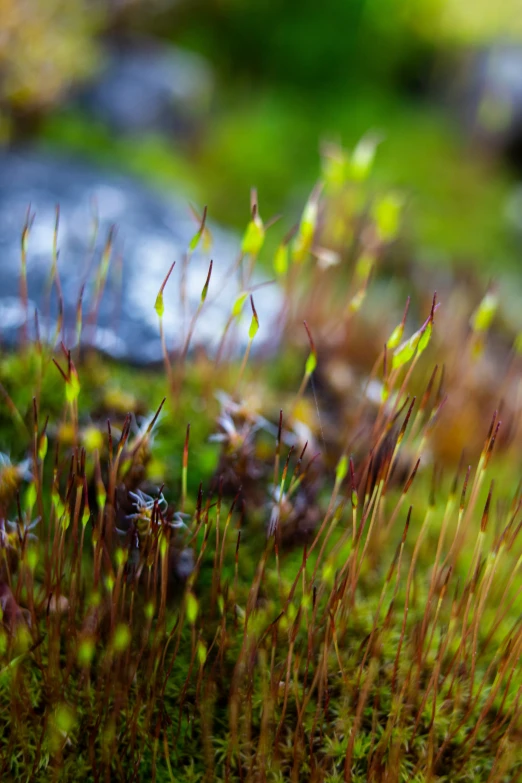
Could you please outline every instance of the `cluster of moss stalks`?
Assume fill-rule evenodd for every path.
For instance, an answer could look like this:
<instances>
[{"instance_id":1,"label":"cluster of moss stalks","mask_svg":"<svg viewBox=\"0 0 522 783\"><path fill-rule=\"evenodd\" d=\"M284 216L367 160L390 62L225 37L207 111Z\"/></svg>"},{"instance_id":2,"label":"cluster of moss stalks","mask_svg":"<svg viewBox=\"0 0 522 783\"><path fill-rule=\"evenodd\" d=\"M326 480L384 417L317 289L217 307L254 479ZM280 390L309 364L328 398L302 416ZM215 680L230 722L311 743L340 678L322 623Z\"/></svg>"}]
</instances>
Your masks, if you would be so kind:
<instances>
[{"instance_id":1,"label":"cluster of moss stalks","mask_svg":"<svg viewBox=\"0 0 522 783\"><path fill-rule=\"evenodd\" d=\"M236 264L242 284L216 354L190 351L190 336L212 289L211 266L180 350L170 352L162 328L163 313L171 304L167 273L156 303L165 370L121 367L91 352L83 342L81 298L74 348L58 321L56 339L29 341L23 328L17 350L1 357L0 570L0 779L35 781L515 781L522 773L520 536L522 495L517 482L520 379L519 342L499 332L494 354L488 349L497 318L498 294L490 288L470 313L449 304L403 280L412 295L412 307L394 320L394 306L382 307L382 288L396 252L402 201L397 193L373 194L369 175L374 149L368 138L351 153L328 149L321 183L313 190L299 222L274 249L274 268L285 296L275 357L254 349L262 334L250 281L255 264L269 245L253 193L251 217ZM26 302L31 220L29 215L22 239L21 292ZM110 239L101 257L94 288L93 312L110 266ZM230 358L227 346L234 331L247 334L245 355ZM183 263L209 237L203 217ZM50 269L58 292L57 233Z\"/></svg>"}]
</instances>

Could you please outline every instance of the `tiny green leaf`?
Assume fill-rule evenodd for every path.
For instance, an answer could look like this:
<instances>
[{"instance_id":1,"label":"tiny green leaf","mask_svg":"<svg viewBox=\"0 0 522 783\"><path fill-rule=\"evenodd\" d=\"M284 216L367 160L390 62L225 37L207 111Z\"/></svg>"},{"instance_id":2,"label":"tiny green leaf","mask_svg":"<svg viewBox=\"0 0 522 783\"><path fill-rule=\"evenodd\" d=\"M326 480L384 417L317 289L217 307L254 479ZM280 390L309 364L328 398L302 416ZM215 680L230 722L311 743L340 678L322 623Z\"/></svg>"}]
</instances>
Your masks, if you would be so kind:
<instances>
[{"instance_id":1,"label":"tiny green leaf","mask_svg":"<svg viewBox=\"0 0 522 783\"><path fill-rule=\"evenodd\" d=\"M46 434L44 433L40 439L39 447L38 452L38 457L42 462L45 458L47 453L48 445L48 439Z\"/></svg>"},{"instance_id":2,"label":"tiny green leaf","mask_svg":"<svg viewBox=\"0 0 522 783\"><path fill-rule=\"evenodd\" d=\"M403 335L404 331L404 324L401 322L398 326L394 328L386 344L387 349L393 350L399 345Z\"/></svg>"},{"instance_id":3,"label":"tiny green leaf","mask_svg":"<svg viewBox=\"0 0 522 783\"><path fill-rule=\"evenodd\" d=\"M349 463L346 455L343 455L340 459L337 465L336 470L336 483L339 484L343 481L346 476L348 472L348 467Z\"/></svg>"},{"instance_id":4,"label":"tiny green leaf","mask_svg":"<svg viewBox=\"0 0 522 783\"><path fill-rule=\"evenodd\" d=\"M399 194L391 192L377 200L373 207L372 212L375 222L378 235L381 241L388 242L396 238L399 230L400 219L404 201Z\"/></svg>"},{"instance_id":5,"label":"tiny green leaf","mask_svg":"<svg viewBox=\"0 0 522 783\"><path fill-rule=\"evenodd\" d=\"M201 232L199 230L192 238L189 243L188 248L189 252L192 253L196 250L200 240L201 236Z\"/></svg>"},{"instance_id":6,"label":"tiny green leaf","mask_svg":"<svg viewBox=\"0 0 522 783\"><path fill-rule=\"evenodd\" d=\"M205 643L199 639L197 646L197 652L198 660L201 667L205 664L207 656L207 649Z\"/></svg>"},{"instance_id":7,"label":"tiny green leaf","mask_svg":"<svg viewBox=\"0 0 522 783\"><path fill-rule=\"evenodd\" d=\"M285 275L288 269L289 251L288 244L282 242L279 246L276 251L274 259L274 269L276 274L281 277Z\"/></svg>"},{"instance_id":8,"label":"tiny green leaf","mask_svg":"<svg viewBox=\"0 0 522 783\"><path fill-rule=\"evenodd\" d=\"M37 496L37 492L35 483L31 482L28 487L26 492L25 499L25 507L29 512L30 515L35 504Z\"/></svg>"},{"instance_id":9,"label":"tiny green leaf","mask_svg":"<svg viewBox=\"0 0 522 783\"><path fill-rule=\"evenodd\" d=\"M160 548L160 552L162 559L166 554L168 550L168 544L169 544L167 536L161 532L160 537L160 542L159 540Z\"/></svg>"},{"instance_id":10,"label":"tiny green leaf","mask_svg":"<svg viewBox=\"0 0 522 783\"><path fill-rule=\"evenodd\" d=\"M362 287L352 298L349 303L348 307L349 311L354 313L359 311L363 303L366 296L366 287Z\"/></svg>"},{"instance_id":11,"label":"tiny green leaf","mask_svg":"<svg viewBox=\"0 0 522 783\"><path fill-rule=\"evenodd\" d=\"M353 151L350 162L350 173L353 179L361 181L367 178L371 170L379 140L376 136L366 136L360 140Z\"/></svg>"},{"instance_id":12,"label":"tiny green leaf","mask_svg":"<svg viewBox=\"0 0 522 783\"><path fill-rule=\"evenodd\" d=\"M195 624L197 618L199 607L198 602L195 596L192 592L188 592L186 598L186 606L187 618L190 624L193 625Z\"/></svg>"},{"instance_id":13,"label":"tiny green leaf","mask_svg":"<svg viewBox=\"0 0 522 783\"><path fill-rule=\"evenodd\" d=\"M404 331L405 325L410 303L410 297L408 296L405 307L402 320L398 326L393 330L391 335L386 344L386 348L389 350L394 350L400 343L402 339Z\"/></svg>"},{"instance_id":14,"label":"tiny green leaf","mask_svg":"<svg viewBox=\"0 0 522 783\"><path fill-rule=\"evenodd\" d=\"M54 722L58 730L64 734L68 734L73 728L75 724L75 714L72 708L62 702L56 709L54 716Z\"/></svg>"},{"instance_id":15,"label":"tiny green leaf","mask_svg":"<svg viewBox=\"0 0 522 783\"><path fill-rule=\"evenodd\" d=\"M232 308L232 315L235 319L241 314L244 304L248 296L248 292L243 292L238 295L235 301Z\"/></svg>"},{"instance_id":16,"label":"tiny green leaf","mask_svg":"<svg viewBox=\"0 0 522 783\"><path fill-rule=\"evenodd\" d=\"M175 265L175 260L171 265L163 281L155 301L155 309L157 314L160 319L164 316L164 304L163 293L166 285L173 270Z\"/></svg>"},{"instance_id":17,"label":"tiny green leaf","mask_svg":"<svg viewBox=\"0 0 522 783\"><path fill-rule=\"evenodd\" d=\"M292 258L295 263L303 263L311 249L312 244L317 224L318 216L319 189L315 188L310 197L304 209L295 240L293 246Z\"/></svg>"},{"instance_id":18,"label":"tiny green leaf","mask_svg":"<svg viewBox=\"0 0 522 783\"><path fill-rule=\"evenodd\" d=\"M254 219L250 221L245 232L242 242L241 250L243 254L249 254L256 257L259 253L263 245L265 236L265 232L263 224L260 218L256 215Z\"/></svg>"},{"instance_id":19,"label":"tiny green leaf","mask_svg":"<svg viewBox=\"0 0 522 783\"><path fill-rule=\"evenodd\" d=\"M337 145L329 145L322 158L322 175L326 185L330 187L337 188L345 184L349 168L348 153Z\"/></svg>"},{"instance_id":20,"label":"tiny green leaf","mask_svg":"<svg viewBox=\"0 0 522 783\"><path fill-rule=\"evenodd\" d=\"M358 259L355 268L355 276L358 282L360 283L368 279L375 263L375 256L371 253L367 252L363 252Z\"/></svg>"},{"instance_id":21,"label":"tiny green leaf","mask_svg":"<svg viewBox=\"0 0 522 783\"><path fill-rule=\"evenodd\" d=\"M93 638L87 637L80 642L78 649L77 656L78 664L82 667L89 666L93 658L95 650L95 646Z\"/></svg>"},{"instance_id":22,"label":"tiny green leaf","mask_svg":"<svg viewBox=\"0 0 522 783\"><path fill-rule=\"evenodd\" d=\"M249 330L249 338L252 342L258 331L259 327L259 321L252 296L250 296L251 305L253 314Z\"/></svg>"},{"instance_id":23,"label":"tiny green leaf","mask_svg":"<svg viewBox=\"0 0 522 783\"><path fill-rule=\"evenodd\" d=\"M432 333L432 321L431 316L423 326L410 338L397 348L393 354L392 365L392 369L396 369L402 366L412 359L415 354L419 355L424 351L428 344Z\"/></svg>"},{"instance_id":24,"label":"tiny green leaf","mask_svg":"<svg viewBox=\"0 0 522 783\"><path fill-rule=\"evenodd\" d=\"M188 249L190 255L197 249L201 237L205 234L204 241L205 244L210 244L209 233L205 228L207 213L207 208L205 205L198 230L189 242ZM194 209L193 214L198 217Z\"/></svg>"},{"instance_id":25,"label":"tiny green leaf","mask_svg":"<svg viewBox=\"0 0 522 783\"><path fill-rule=\"evenodd\" d=\"M474 331L478 333L485 333L490 327L498 307L498 295L493 291L488 291L471 317L471 325Z\"/></svg>"},{"instance_id":26,"label":"tiny green leaf","mask_svg":"<svg viewBox=\"0 0 522 783\"><path fill-rule=\"evenodd\" d=\"M334 578L334 566L331 560L327 560L323 566L322 571L322 577L324 582L329 586L333 586Z\"/></svg>"},{"instance_id":27,"label":"tiny green leaf","mask_svg":"<svg viewBox=\"0 0 522 783\"><path fill-rule=\"evenodd\" d=\"M421 334L418 343L417 350L418 356L422 353L428 345L431 338L432 330L432 321L430 320L426 326L424 330L421 330Z\"/></svg>"},{"instance_id":28,"label":"tiny green leaf","mask_svg":"<svg viewBox=\"0 0 522 783\"><path fill-rule=\"evenodd\" d=\"M83 433L83 439L82 437L83 444L88 452L93 452L98 449L100 452L103 447L103 435L99 428L92 425L86 427Z\"/></svg>"},{"instance_id":29,"label":"tiny green leaf","mask_svg":"<svg viewBox=\"0 0 522 783\"><path fill-rule=\"evenodd\" d=\"M163 291L161 289L157 296L154 307L159 318L163 318L165 308L164 307Z\"/></svg>"},{"instance_id":30,"label":"tiny green leaf","mask_svg":"<svg viewBox=\"0 0 522 783\"><path fill-rule=\"evenodd\" d=\"M105 505L107 495L104 484L100 480L96 484L96 495L97 503L99 508L103 509Z\"/></svg>"},{"instance_id":31,"label":"tiny green leaf","mask_svg":"<svg viewBox=\"0 0 522 783\"><path fill-rule=\"evenodd\" d=\"M34 572L38 561L38 552L36 547L32 546L26 550L25 555L25 560L31 572Z\"/></svg>"},{"instance_id":32,"label":"tiny green leaf","mask_svg":"<svg viewBox=\"0 0 522 783\"><path fill-rule=\"evenodd\" d=\"M115 556L116 562L118 569L123 568L127 560L128 554L128 550L118 547L116 550L116 554Z\"/></svg>"},{"instance_id":33,"label":"tiny green leaf","mask_svg":"<svg viewBox=\"0 0 522 783\"><path fill-rule=\"evenodd\" d=\"M317 364L317 359L316 354L312 352L309 355L305 367L305 371L308 376L312 374L316 368Z\"/></svg>"},{"instance_id":34,"label":"tiny green leaf","mask_svg":"<svg viewBox=\"0 0 522 783\"><path fill-rule=\"evenodd\" d=\"M116 627L114 635L113 644L115 652L120 653L124 651L128 646L130 642L131 636L130 630L127 624L121 623Z\"/></svg>"},{"instance_id":35,"label":"tiny green leaf","mask_svg":"<svg viewBox=\"0 0 522 783\"><path fill-rule=\"evenodd\" d=\"M213 266L213 260L210 261L209 270L207 276L201 295L201 303L202 305L205 301L207 297L208 290Z\"/></svg>"},{"instance_id":36,"label":"tiny green leaf","mask_svg":"<svg viewBox=\"0 0 522 783\"><path fill-rule=\"evenodd\" d=\"M72 404L77 400L80 390L80 385L77 373L73 368L70 374L70 376L68 380L65 385L65 389L66 399L68 403Z\"/></svg>"},{"instance_id":37,"label":"tiny green leaf","mask_svg":"<svg viewBox=\"0 0 522 783\"><path fill-rule=\"evenodd\" d=\"M110 574L108 574L105 578L105 583L108 591L112 593L115 583L114 577Z\"/></svg>"}]
</instances>

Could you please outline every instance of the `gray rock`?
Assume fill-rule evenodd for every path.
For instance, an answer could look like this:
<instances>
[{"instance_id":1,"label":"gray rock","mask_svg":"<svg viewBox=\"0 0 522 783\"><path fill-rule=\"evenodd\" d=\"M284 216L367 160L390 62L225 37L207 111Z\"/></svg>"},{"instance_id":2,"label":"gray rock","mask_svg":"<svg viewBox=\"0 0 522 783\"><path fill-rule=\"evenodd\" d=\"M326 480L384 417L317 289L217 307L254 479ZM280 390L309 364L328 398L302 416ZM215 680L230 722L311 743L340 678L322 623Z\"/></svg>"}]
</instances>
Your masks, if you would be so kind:
<instances>
[{"instance_id":1,"label":"gray rock","mask_svg":"<svg viewBox=\"0 0 522 783\"><path fill-rule=\"evenodd\" d=\"M29 306L28 330L34 336L34 309L38 309L41 339L54 340L58 307L57 287L49 284L56 203L60 205L59 250L58 268L64 304L65 342L69 348L75 343L76 312L81 290L84 285L82 343L88 343L116 358L139 363L159 362L162 356L158 320L154 307L157 294L172 261L177 262L164 293L165 313L163 318L168 349L179 349L183 344L192 314L197 310L211 257L214 263L207 299L195 329L190 346L202 345L211 353L216 349L236 298L241 291L237 273L231 273L241 243L232 233L210 225L214 242L209 252L196 251L189 263L187 275L187 315L183 315L180 293L181 272L186 249L197 228L187 204L183 199L153 191L131 178L110 173L76 160L56 158L33 151L0 154L0 333L2 342L12 344L19 339L26 312L20 298L20 238L29 203L35 216L29 237L27 267ZM274 340L282 296L276 284L260 286L253 294L260 321L256 346ZM91 317L94 309L96 282L104 245L111 227L115 225L114 244L106 283L94 324ZM246 345L251 314L247 302L244 319L237 327L236 345ZM94 203L99 216L99 228L93 245Z\"/></svg>"},{"instance_id":2,"label":"gray rock","mask_svg":"<svg viewBox=\"0 0 522 783\"><path fill-rule=\"evenodd\" d=\"M453 89L459 112L463 117L468 129L475 137L500 151L521 141L522 137L522 45L498 42L490 47L473 51L464 59L453 81Z\"/></svg>"},{"instance_id":3,"label":"gray rock","mask_svg":"<svg viewBox=\"0 0 522 783\"><path fill-rule=\"evenodd\" d=\"M117 133L139 134L148 131L174 133L186 132L194 122L207 113L213 90L213 80L210 66L198 55L173 47L145 41L138 41L132 43L113 45L108 48L97 77L80 92L76 99L82 109Z\"/></svg>"}]
</instances>

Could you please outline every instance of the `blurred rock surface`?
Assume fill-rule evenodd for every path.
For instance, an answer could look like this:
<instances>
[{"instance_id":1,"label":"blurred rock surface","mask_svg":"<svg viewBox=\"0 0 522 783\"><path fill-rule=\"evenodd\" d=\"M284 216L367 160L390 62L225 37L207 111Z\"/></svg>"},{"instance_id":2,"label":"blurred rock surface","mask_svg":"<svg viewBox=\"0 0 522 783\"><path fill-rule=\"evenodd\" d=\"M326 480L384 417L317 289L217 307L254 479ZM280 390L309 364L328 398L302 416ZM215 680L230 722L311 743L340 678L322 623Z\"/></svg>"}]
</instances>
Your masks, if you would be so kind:
<instances>
[{"instance_id":1,"label":"blurred rock surface","mask_svg":"<svg viewBox=\"0 0 522 783\"><path fill-rule=\"evenodd\" d=\"M3 343L13 344L19 337L26 315L20 297L20 238L28 206L35 215L28 242L27 270L29 301L28 331L34 335L34 310L38 309L42 338L53 339L58 309L57 285L49 286L56 204L60 205L58 269L64 304L65 338L68 347L74 345L76 314L81 289L84 284L82 341L93 345L115 358L140 363L159 362L162 356L155 302L161 284L173 261L176 265L164 293L164 326L168 349L181 348L191 318L199 304L211 257L214 263L207 299L195 329L191 346L200 345L211 350L216 347L240 289L237 274L230 272L238 256L240 241L230 232L210 225L214 244L208 252L196 251L188 267L186 290L187 312L185 318L180 299L180 285L184 253L198 226L187 203L179 196L153 191L130 177L108 172L76 160L59 158L35 151L0 152L0 336ZM261 325L256 342L258 347L268 340L273 340L281 296L275 285L267 285L255 290L254 297ZM95 288L103 249L111 226L115 226L115 238L106 282L94 323ZM238 341L244 344L248 338L250 311L248 301L245 306L246 317L237 330ZM92 239L96 214L100 217L96 240Z\"/></svg>"},{"instance_id":2,"label":"blurred rock surface","mask_svg":"<svg viewBox=\"0 0 522 783\"><path fill-rule=\"evenodd\" d=\"M108 44L98 76L78 93L74 101L81 109L116 133L137 134L145 132L154 132L182 135L189 133L208 112L213 92L213 77L210 67L202 57L175 47L142 39Z\"/></svg>"},{"instance_id":3,"label":"blurred rock surface","mask_svg":"<svg viewBox=\"0 0 522 783\"><path fill-rule=\"evenodd\" d=\"M466 127L473 137L483 145L499 152L514 153L516 157L522 155L522 45L515 43L503 43L499 41L488 47L472 50L467 56L462 58L460 67L453 82L453 95Z\"/></svg>"}]
</instances>

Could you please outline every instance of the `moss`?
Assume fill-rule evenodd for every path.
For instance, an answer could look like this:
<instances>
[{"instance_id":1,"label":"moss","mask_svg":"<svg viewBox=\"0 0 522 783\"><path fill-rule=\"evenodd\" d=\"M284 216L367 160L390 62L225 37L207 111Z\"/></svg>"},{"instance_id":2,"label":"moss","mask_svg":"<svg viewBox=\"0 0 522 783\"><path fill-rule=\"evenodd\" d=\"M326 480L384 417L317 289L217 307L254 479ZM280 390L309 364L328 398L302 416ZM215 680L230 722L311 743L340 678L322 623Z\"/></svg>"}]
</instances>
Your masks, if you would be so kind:
<instances>
[{"instance_id":1,"label":"moss","mask_svg":"<svg viewBox=\"0 0 522 783\"><path fill-rule=\"evenodd\" d=\"M471 257L485 268L493 257L500 266L514 268L517 260L516 238L505 222L505 205L515 183L501 165L483 161L441 111L396 94L366 87L348 93L340 103L337 95L324 91L322 97L315 97L312 112L305 97L264 87L254 94L250 90L214 115L209 132L204 131L194 145L176 146L159 137L117 139L106 129L77 113L56 114L47 121L41 136L47 144L89 155L95 160L117 166L161 187L183 189L187 199L207 204L214 219L242 228L247 216L241 201L229 199L230 191L247 194L255 182L262 196L265 215L297 214L298 205L318 175L317 148L321 141L340 138L351 147L369 128L383 134L386 142L380 147L373 175L376 187L402 188L408 203L410 233L415 245L422 248L426 263L449 265L451 259L464 263ZM271 235L261 260L270 265L276 244Z\"/></svg>"},{"instance_id":2,"label":"moss","mask_svg":"<svg viewBox=\"0 0 522 783\"><path fill-rule=\"evenodd\" d=\"M520 593L516 580L519 563L520 503L518 440L520 357L508 346L509 363L487 347L497 335L495 313L486 325L470 311L438 307L438 297L414 290L414 324L398 314L396 324L365 295L397 238L383 232L382 214L364 209L367 182L353 177L348 167L345 182L325 182L316 215L308 202L298 235L291 240L282 348L276 357L249 356L220 362L203 354L166 356L164 370L122 366L76 349L68 356L27 345L2 358L3 411L1 478L1 551L0 762L3 779L226 780L376 780L507 781L520 772ZM438 442L448 395L492 406L473 417L464 461ZM313 253L315 242L330 243L327 215L342 204L345 236L360 232L356 251L343 256L344 269L320 269ZM79 378L73 394L64 392L74 368ZM311 226L311 252L304 253L305 224ZM503 382L502 426L496 409Z\"/></svg>"}]
</instances>

